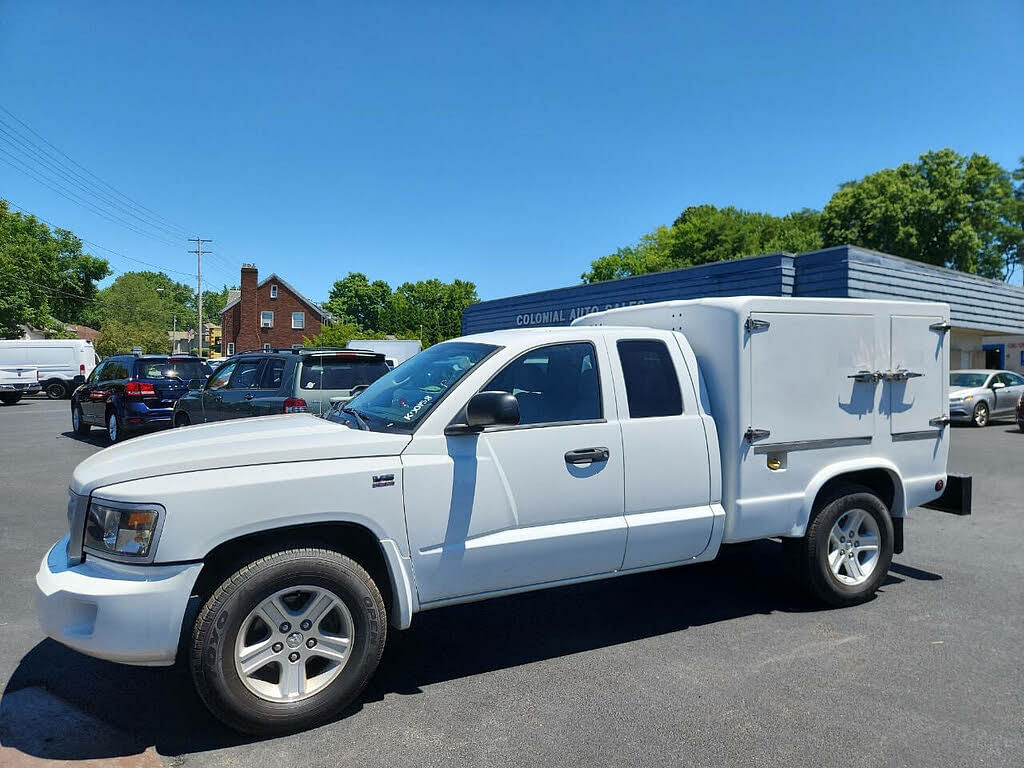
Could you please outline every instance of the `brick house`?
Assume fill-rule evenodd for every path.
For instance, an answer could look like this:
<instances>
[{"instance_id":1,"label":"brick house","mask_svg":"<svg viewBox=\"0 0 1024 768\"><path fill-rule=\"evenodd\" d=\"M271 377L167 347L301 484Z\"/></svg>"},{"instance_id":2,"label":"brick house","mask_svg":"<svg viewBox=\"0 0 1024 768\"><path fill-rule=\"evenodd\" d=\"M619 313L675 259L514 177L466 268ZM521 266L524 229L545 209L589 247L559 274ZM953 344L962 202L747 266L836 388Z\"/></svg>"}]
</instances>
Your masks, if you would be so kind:
<instances>
[{"instance_id":1,"label":"brick house","mask_svg":"<svg viewBox=\"0 0 1024 768\"><path fill-rule=\"evenodd\" d=\"M257 268L249 263L241 266L240 295L231 298L220 313L222 333L223 353L227 356L249 350L269 348L286 348L303 344L303 338L318 335L323 327L336 321L333 315L305 297L275 273L259 281Z\"/></svg>"}]
</instances>

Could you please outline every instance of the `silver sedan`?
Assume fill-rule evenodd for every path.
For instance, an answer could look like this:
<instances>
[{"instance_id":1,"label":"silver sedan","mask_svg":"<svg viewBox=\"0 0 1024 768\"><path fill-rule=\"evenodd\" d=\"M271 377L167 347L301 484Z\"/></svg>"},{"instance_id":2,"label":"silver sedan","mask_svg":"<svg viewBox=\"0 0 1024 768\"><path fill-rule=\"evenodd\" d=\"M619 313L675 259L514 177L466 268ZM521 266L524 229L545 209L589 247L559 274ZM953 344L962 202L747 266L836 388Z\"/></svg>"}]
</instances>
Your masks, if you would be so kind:
<instances>
[{"instance_id":1,"label":"silver sedan","mask_svg":"<svg viewBox=\"0 0 1024 768\"><path fill-rule=\"evenodd\" d=\"M949 410L951 422L967 422L979 427L987 426L991 418L1006 417L1014 417L1017 403L1024 391L1024 377L1011 371L978 369L950 371Z\"/></svg>"}]
</instances>

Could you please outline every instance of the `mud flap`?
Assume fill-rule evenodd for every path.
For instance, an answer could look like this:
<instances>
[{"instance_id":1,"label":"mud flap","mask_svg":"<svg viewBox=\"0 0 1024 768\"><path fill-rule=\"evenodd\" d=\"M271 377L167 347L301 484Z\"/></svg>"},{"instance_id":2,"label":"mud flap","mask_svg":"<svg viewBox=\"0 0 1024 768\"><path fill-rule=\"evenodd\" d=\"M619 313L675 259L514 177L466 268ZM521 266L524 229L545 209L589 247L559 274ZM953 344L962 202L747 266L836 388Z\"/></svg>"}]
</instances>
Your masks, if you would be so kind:
<instances>
[{"instance_id":1,"label":"mud flap","mask_svg":"<svg viewBox=\"0 0 1024 768\"><path fill-rule=\"evenodd\" d=\"M923 505L924 507L961 516L969 516L972 512L972 475L960 475L948 474L943 495L930 502Z\"/></svg>"}]
</instances>

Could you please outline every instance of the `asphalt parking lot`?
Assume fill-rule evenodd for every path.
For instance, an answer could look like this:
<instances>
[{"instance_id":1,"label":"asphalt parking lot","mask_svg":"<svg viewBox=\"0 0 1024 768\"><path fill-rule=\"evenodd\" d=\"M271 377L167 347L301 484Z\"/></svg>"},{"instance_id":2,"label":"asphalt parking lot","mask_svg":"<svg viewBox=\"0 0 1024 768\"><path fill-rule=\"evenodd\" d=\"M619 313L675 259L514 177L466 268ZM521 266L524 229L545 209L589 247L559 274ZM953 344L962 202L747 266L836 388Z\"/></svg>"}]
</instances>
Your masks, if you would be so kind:
<instances>
[{"instance_id":1,"label":"asphalt parking lot","mask_svg":"<svg viewBox=\"0 0 1024 768\"><path fill-rule=\"evenodd\" d=\"M906 523L906 551L897 557L878 599L853 609L824 610L794 592L784 573L778 544L766 542L732 548L718 562L445 609L418 615L407 633L393 632L378 674L359 704L338 721L285 739L254 740L224 729L205 712L182 669L130 668L83 657L42 636L33 611L34 575L44 551L65 532L66 486L74 465L106 444L98 429L89 440L72 435L67 403L29 399L0 413L0 765L35 765L50 760L95 760L97 765L412 765L592 766L615 765L1020 766L1024 749L1024 555L1023 473L1024 437L1011 422L953 430L950 470L974 474L974 516L967 518L915 509Z\"/></svg>"}]
</instances>

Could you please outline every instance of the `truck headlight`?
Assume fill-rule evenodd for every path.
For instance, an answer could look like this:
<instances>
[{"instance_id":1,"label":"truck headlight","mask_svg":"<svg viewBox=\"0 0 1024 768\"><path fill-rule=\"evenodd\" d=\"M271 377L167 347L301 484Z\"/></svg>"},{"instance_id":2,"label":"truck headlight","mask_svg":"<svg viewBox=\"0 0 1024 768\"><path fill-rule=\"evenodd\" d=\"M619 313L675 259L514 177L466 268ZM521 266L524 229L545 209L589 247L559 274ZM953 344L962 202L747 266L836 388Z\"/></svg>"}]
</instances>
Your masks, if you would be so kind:
<instances>
[{"instance_id":1,"label":"truck headlight","mask_svg":"<svg viewBox=\"0 0 1024 768\"><path fill-rule=\"evenodd\" d=\"M163 509L160 505L110 502L101 500L92 500L88 506L83 544L86 551L113 559L133 562L152 560Z\"/></svg>"}]
</instances>

